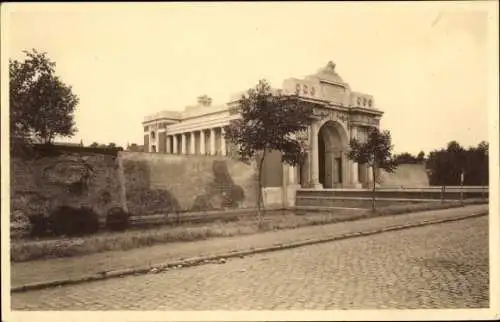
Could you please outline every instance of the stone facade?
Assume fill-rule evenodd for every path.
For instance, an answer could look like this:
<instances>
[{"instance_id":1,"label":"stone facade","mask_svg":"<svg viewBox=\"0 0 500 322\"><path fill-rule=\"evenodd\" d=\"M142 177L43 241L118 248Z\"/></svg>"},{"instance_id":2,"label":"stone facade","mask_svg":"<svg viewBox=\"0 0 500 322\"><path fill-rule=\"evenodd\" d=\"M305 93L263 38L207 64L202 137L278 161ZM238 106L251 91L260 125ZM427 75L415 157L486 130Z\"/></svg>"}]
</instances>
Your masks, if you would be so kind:
<instances>
[{"instance_id":1,"label":"stone facade","mask_svg":"<svg viewBox=\"0 0 500 322\"><path fill-rule=\"evenodd\" d=\"M282 187L288 191L289 187L328 188L357 188L368 185L373 179L369 168L365 165L358 165L347 158L348 145L351 138L366 139L369 127L378 127L383 112L375 108L375 102L372 95L352 91L349 85L337 74L334 62L330 62L317 72L302 79L294 78L285 79L279 91L286 95L295 95L304 104L313 105L317 118L305 132L296 134L304 141L308 151L305 163L298 169L286 166L280 172L285 180ZM227 156L229 147L224 139L224 127L239 116L234 110L243 92L235 95L226 105L211 106L211 99L206 96L198 97L198 105L186 107L183 112L163 111L146 117L143 123L144 129L144 146L146 152L158 152L170 154L211 155Z\"/></svg>"}]
</instances>

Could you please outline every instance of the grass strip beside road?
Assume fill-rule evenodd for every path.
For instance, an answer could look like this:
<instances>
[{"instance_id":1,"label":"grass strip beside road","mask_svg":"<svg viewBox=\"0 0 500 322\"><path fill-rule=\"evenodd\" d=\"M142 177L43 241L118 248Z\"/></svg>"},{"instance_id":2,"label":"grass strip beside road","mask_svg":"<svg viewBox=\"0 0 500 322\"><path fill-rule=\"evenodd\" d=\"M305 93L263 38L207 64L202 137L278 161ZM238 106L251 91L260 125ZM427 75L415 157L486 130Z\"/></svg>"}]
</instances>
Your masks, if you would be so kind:
<instances>
[{"instance_id":1,"label":"grass strip beside road","mask_svg":"<svg viewBox=\"0 0 500 322\"><path fill-rule=\"evenodd\" d=\"M397 230L466 219L487 215L488 211L487 205L477 205L468 207L393 216L385 216L356 221L319 226L304 227L296 230L286 230L229 238L217 238L207 241L202 241L187 243L175 243L168 247L160 245L144 249L137 249L126 252L119 251L88 255L83 257L72 259L55 259L42 261L11 264L11 291L16 292L99 280L115 277L148 273L157 273L164 270L175 269L197 265L217 263L224 264L229 258L242 257L260 253L299 247L349 238L365 236Z\"/></svg>"},{"instance_id":2,"label":"grass strip beside road","mask_svg":"<svg viewBox=\"0 0 500 322\"><path fill-rule=\"evenodd\" d=\"M434 203L399 205L388 206L379 209L374 213L367 210L354 211L316 212L309 212L304 215L298 215L291 212L287 214L276 214L265 217L264 226L259 228L255 219L248 216L243 216L237 221L225 222L220 220L212 223L207 223L200 225L192 225L186 224L175 227L165 226L140 230L133 230L122 232L105 232L87 237L45 240L16 240L11 242L11 261L19 262L55 258L73 257L108 251L127 250L161 244L204 240L219 237L229 237L254 234L261 232L291 229L307 226L322 225L374 217L408 213L412 212L460 207L458 202L440 203ZM470 201L465 204L479 203Z\"/></svg>"},{"instance_id":3,"label":"grass strip beside road","mask_svg":"<svg viewBox=\"0 0 500 322\"><path fill-rule=\"evenodd\" d=\"M355 236L363 232L368 232L377 230L382 232L392 227L405 226L410 224L427 223L439 220L448 220L458 217L465 218L475 214L488 212L488 205L474 205L458 208L378 217L331 224L302 227L298 229L286 229L275 231L260 232L256 234L223 238L213 238L208 240L159 244L149 247L136 248L125 251L108 251L70 258L55 258L43 260L22 262L11 262L11 288L20 290L32 286L58 283L62 281L80 281L88 279L105 278L110 275L131 274L141 271L146 267L153 268L162 263L171 264L203 258L225 257L229 254L233 254L271 248L300 243L308 243L315 240L330 240L344 236Z\"/></svg>"}]
</instances>

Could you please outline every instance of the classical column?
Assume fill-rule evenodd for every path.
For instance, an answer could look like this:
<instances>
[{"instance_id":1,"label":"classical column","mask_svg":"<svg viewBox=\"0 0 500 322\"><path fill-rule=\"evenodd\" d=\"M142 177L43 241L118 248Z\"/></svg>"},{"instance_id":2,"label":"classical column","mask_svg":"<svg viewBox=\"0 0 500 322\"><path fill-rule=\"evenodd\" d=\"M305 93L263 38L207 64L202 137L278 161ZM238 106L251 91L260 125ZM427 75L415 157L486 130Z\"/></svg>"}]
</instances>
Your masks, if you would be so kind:
<instances>
[{"instance_id":1,"label":"classical column","mask_svg":"<svg viewBox=\"0 0 500 322\"><path fill-rule=\"evenodd\" d=\"M312 188L319 189L323 188L319 181L319 157L318 134L318 125L315 121L311 125L310 141L311 143L311 180Z\"/></svg>"},{"instance_id":2,"label":"classical column","mask_svg":"<svg viewBox=\"0 0 500 322\"><path fill-rule=\"evenodd\" d=\"M309 187L311 181L310 178L310 158L311 152L309 147L307 147L306 150L306 154L305 154L303 163L301 164L300 171L300 181L301 187L305 188Z\"/></svg>"},{"instance_id":3,"label":"classical column","mask_svg":"<svg viewBox=\"0 0 500 322\"><path fill-rule=\"evenodd\" d=\"M167 135L166 140L166 152L167 154L171 154L172 153L171 148L171 136L169 135Z\"/></svg>"},{"instance_id":4,"label":"classical column","mask_svg":"<svg viewBox=\"0 0 500 322\"><path fill-rule=\"evenodd\" d=\"M226 150L226 144L225 135L225 131L223 127L221 127L221 153L224 157L225 156L227 151Z\"/></svg>"},{"instance_id":5,"label":"classical column","mask_svg":"<svg viewBox=\"0 0 500 322\"><path fill-rule=\"evenodd\" d=\"M338 171L336 162L335 157L335 152L333 151L325 151L324 174L324 178L323 187L326 188L334 188L336 184L340 181L338 177Z\"/></svg>"},{"instance_id":6,"label":"classical column","mask_svg":"<svg viewBox=\"0 0 500 322\"><path fill-rule=\"evenodd\" d=\"M297 169L295 166L290 166L292 165L288 166L288 184L296 184L297 180L296 181Z\"/></svg>"},{"instance_id":7,"label":"classical column","mask_svg":"<svg viewBox=\"0 0 500 322\"><path fill-rule=\"evenodd\" d=\"M178 142L177 135L173 135L172 137L173 143L172 149L173 154L178 154Z\"/></svg>"},{"instance_id":8,"label":"classical column","mask_svg":"<svg viewBox=\"0 0 500 322\"><path fill-rule=\"evenodd\" d=\"M196 151L195 150L195 132L191 132L190 135L190 154L194 155Z\"/></svg>"},{"instance_id":9,"label":"classical column","mask_svg":"<svg viewBox=\"0 0 500 322\"><path fill-rule=\"evenodd\" d=\"M212 128L210 130L210 155L214 155L216 154L215 147L215 130L216 129Z\"/></svg>"},{"instance_id":10,"label":"classical column","mask_svg":"<svg viewBox=\"0 0 500 322\"><path fill-rule=\"evenodd\" d=\"M358 187L360 185L358 175L358 163L354 161L351 161L351 183L356 187ZM356 139L358 138L358 134L357 127L353 126L351 128L351 139Z\"/></svg>"},{"instance_id":11,"label":"classical column","mask_svg":"<svg viewBox=\"0 0 500 322\"><path fill-rule=\"evenodd\" d=\"M186 137L186 133L182 133L181 136L181 154L186 154L187 146Z\"/></svg>"},{"instance_id":12,"label":"classical column","mask_svg":"<svg viewBox=\"0 0 500 322\"><path fill-rule=\"evenodd\" d=\"M351 180L352 184L358 185L359 184L358 171L358 163L352 161L351 168Z\"/></svg>"},{"instance_id":13,"label":"classical column","mask_svg":"<svg viewBox=\"0 0 500 322\"><path fill-rule=\"evenodd\" d=\"M372 170L373 171L371 166L367 166L367 170L368 172L367 174L368 178L368 182L371 183L373 182L373 174Z\"/></svg>"},{"instance_id":14,"label":"classical column","mask_svg":"<svg viewBox=\"0 0 500 322\"><path fill-rule=\"evenodd\" d=\"M200 153L201 155L205 155L205 134L204 130L201 130L200 133Z\"/></svg>"}]
</instances>

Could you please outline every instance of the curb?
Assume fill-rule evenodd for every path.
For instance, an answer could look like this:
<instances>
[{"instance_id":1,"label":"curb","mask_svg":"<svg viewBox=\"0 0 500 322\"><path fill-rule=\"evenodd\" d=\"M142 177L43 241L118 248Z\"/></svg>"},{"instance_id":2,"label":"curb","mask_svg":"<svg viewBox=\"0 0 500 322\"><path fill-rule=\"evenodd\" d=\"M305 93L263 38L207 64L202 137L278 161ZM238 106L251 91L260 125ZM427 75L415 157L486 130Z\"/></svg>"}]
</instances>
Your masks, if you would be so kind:
<instances>
[{"instance_id":1,"label":"curb","mask_svg":"<svg viewBox=\"0 0 500 322\"><path fill-rule=\"evenodd\" d=\"M488 215L489 211L485 211L468 215L451 217L443 219L431 220L424 220L420 222L412 224L405 224L374 229L362 232L353 232L338 236L315 239L307 239L302 241L257 248L252 248L242 251L234 251L224 254L201 257L197 257L185 260L180 260L168 263L163 263L137 268L132 268L103 272L72 279L58 280L28 284L11 288L11 293L16 293L66 285L71 285L112 278L151 273L157 273L161 271L166 271L172 268L180 268L201 265L216 261L224 264L226 259L245 256L262 253L294 248L311 245L353 238L373 235L381 233L442 223L451 222Z\"/></svg>"}]
</instances>

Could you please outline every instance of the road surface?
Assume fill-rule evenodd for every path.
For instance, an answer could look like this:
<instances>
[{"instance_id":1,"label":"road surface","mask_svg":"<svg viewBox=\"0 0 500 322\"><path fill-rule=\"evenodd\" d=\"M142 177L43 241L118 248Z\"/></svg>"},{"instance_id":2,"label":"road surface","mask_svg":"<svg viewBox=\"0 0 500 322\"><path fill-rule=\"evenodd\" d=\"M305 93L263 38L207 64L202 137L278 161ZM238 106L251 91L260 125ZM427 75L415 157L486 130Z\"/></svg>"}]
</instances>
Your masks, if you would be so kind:
<instances>
[{"instance_id":1,"label":"road surface","mask_svg":"<svg viewBox=\"0 0 500 322\"><path fill-rule=\"evenodd\" d=\"M251 256L240 259L231 259L223 264L212 264L172 270L155 274L118 278L75 285L13 294L11 300L13 310L283 310L375 309L448 308L486 308L489 304L488 217L484 216L458 221L390 232Z\"/></svg>"}]
</instances>

